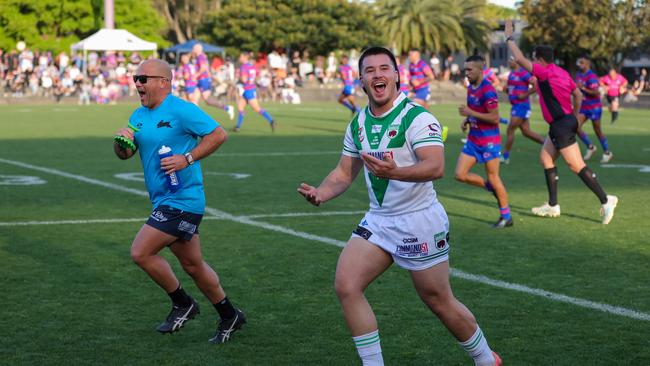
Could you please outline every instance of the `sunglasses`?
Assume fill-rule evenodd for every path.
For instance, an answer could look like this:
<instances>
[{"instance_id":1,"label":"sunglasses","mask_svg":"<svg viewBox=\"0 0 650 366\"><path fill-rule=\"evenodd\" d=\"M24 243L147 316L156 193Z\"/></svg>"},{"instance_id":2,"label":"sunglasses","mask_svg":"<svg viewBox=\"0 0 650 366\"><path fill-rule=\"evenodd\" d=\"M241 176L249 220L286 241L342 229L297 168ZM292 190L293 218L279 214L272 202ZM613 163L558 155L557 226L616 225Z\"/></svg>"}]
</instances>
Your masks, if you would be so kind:
<instances>
[{"instance_id":1,"label":"sunglasses","mask_svg":"<svg viewBox=\"0 0 650 366\"><path fill-rule=\"evenodd\" d=\"M167 78L163 76L159 76L141 75L133 75L133 79L134 83L140 82L142 84L146 84L149 78L158 78L165 79Z\"/></svg>"}]
</instances>

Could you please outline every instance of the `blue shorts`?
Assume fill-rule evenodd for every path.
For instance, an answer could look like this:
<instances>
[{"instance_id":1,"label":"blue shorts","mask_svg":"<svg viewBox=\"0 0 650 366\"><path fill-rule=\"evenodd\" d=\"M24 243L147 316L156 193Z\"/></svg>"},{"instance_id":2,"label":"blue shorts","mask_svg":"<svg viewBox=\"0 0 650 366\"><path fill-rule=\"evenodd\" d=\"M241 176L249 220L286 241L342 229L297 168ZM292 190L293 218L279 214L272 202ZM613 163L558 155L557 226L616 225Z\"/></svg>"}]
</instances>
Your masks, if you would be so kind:
<instances>
[{"instance_id":1,"label":"blue shorts","mask_svg":"<svg viewBox=\"0 0 650 366\"><path fill-rule=\"evenodd\" d=\"M195 86L186 86L184 87L184 91L189 94L194 93L194 92L197 88L196 84Z\"/></svg>"},{"instance_id":2,"label":"blue shorts","mask_svg":"<svg viewBox=\"0 0 650 366\"><path fill-rule=\"evenodd\" d=\"M341 94L345 96L349 96L354 94L354 89L353 85L347 85L342 89Z\"/></svg>"},{"instance_id":3,"label":"blue shorts","mask_svg":"<svg viewBox=\"0 0 650 366\"><path fill-rule=\"evenodd\" d=\"M523 119L529 119L531 112L530 108L530 104L526 103L521 103L519 104L515 104L511 106L511 117L515 117Z\"/></svg>"},{"instance_id":4,"label":"blue shorts","mask_svg":"<svg viewBox=\"0 0 650 366\"><path fill-rule=\"evenodd\" d=\"M202 215L188 212L165 205L162 205L154 209L147 221L146 224L159 230L165 233L186 241L191 240L194 234L199 234L198 228L202 219Z\"/></svg>"},{"instance_id":5,"label":"blue shorts","mask_svg":"<svg viewBox=\"0 0 650 366\"><path fill-rule=\"evenodd\" d=\"M418 99L426 101L428 98L430 93L428 87L420 89L417 90L414 90L414 99Z\"/></svg>"},{"instance_id":6,"label":"blue shorts","mask_svg":"<svg viewBox=\"0 0 650 366\"><path fill-rule=\"evenodd\" d=\"M476 159L478 163L485 163L491 160L499 158L501 155L501 144L489 144L486 146L480 146L468 140L465 144L461 152Z\"/></svg>"},{"instance_id":7,"label":"blue shorts","mask_svg":"<svg viewBox=\"0 0 650 366\"><path fill-rule=\"evenodd\" d=\"M602 113L602 109L600 108L596 108L598 109L584 110L581 109L579 113L585 116L587 120L598 121L601 119Z\"/></svg>"},{"instance_id":8,"label":"blue shorts","mask_svg":"<svg viewBox=\"0 0 650 366\"><path fill-rule=\"evenodd\" d=\"M242 95L243 98L248 101L249 100L256 99L256 89L251 89L249 90L244 90L243 94Z\"/></svg>"},{"instance_id":9,"label":"blue shorts","mask_svg":"<svg viewBox=\"0 0 650 366\"><path fill-rule=\"evenodd\" d=\"M207 90L207 91L211 91L212 90L212 86L211 79L209 78L205 78L203 79L199 79L198 82L198 87L202 93Z\"/></svg>"}]
</instances>

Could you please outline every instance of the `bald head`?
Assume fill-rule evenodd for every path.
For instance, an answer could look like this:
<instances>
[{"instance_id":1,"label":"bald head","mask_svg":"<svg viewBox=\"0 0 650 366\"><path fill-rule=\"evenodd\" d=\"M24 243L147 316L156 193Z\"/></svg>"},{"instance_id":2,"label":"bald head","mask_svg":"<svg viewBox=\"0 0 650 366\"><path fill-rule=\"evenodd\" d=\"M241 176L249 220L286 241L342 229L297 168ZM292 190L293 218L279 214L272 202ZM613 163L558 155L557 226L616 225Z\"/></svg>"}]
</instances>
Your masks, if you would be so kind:
<instances>
[{"instance_id":1,"label":"bald head","mask_svg":"<svg viewBox=\"0 0 650 366\"><path fill-rule=\"evenodd\" d=\"M203 53L203 48L201 44L200 43L196 43L193 47L192 51L195 55L199 55L199 54Z\"/></svg>"},{"instance_id":2,"label":"bald head","mask_svg":"<svg viewBox=\"0 0 650 366\"><path fill-rule=\"evenodd\" d=\"M154 75L158 76L162 76L166 78L170 81L172 80L172 73L170 65L166 61L158 59L149 59L142 62L138 68L137 74Z\"/></svg>"}]
</instances>

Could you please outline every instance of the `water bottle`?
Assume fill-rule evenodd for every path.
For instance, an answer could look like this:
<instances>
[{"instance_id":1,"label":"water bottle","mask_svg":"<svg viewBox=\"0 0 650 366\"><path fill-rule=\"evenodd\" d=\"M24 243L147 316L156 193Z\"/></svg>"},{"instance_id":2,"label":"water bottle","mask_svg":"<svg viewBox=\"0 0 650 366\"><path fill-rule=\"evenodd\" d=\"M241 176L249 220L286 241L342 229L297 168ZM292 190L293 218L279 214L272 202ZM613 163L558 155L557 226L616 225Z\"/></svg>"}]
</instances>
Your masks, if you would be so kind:
<instances>
[{"instance_id":1,"label":"water bottle","mask_svg":"<svg viewBox=\"0 0 650 366\"><path fill-rule=\"evenodd\" d=\"M181 182L176 172L169 174L165 174L168 188L171 192L174 192L181 188ZM162 159L173 155L171 148L162 144L162 147L158 150L159 158Z\"/></svg>"}]
</instances>

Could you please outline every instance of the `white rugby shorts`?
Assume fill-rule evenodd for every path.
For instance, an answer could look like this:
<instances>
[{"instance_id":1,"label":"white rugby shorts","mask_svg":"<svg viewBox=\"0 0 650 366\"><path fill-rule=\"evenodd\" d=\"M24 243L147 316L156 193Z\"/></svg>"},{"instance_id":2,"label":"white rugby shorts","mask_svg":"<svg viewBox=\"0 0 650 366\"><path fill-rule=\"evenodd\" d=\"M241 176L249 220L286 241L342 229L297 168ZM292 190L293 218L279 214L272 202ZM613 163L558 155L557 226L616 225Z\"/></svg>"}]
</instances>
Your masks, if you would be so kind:
<instances>
[{"instance_id":1,"label":"white rugby shorts","mask_svg":"<svg viewBox=\"0 0 650 366\"><path fill-rule=\"evenodd\" d=\"M449 223L447 215L442 205L437 201L428 208L400 215L387 216L383 215L378 215L368 212L353 232L351 237L362 237L390 254L397 265L407 270L423 270L448 260L449 244Z\"/></svg>"}]
</instances>

